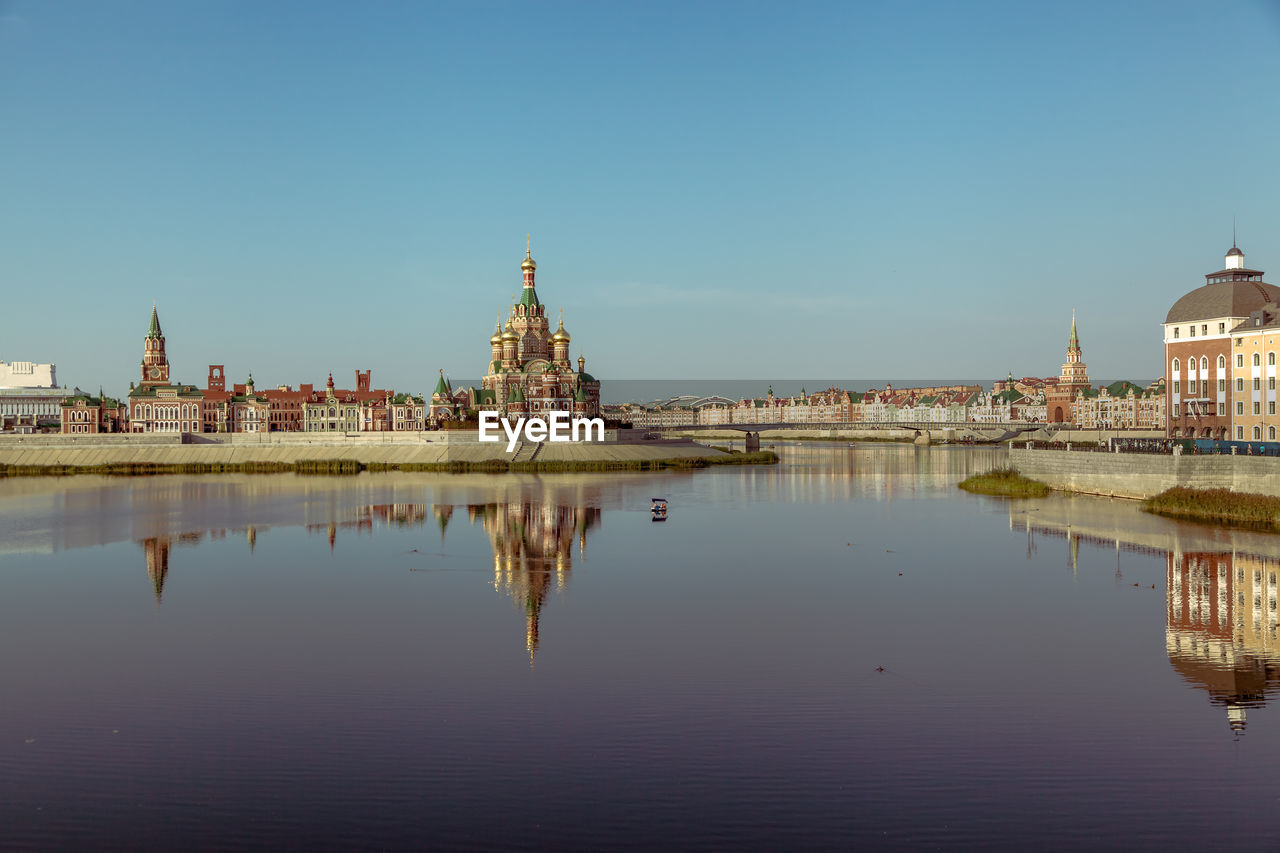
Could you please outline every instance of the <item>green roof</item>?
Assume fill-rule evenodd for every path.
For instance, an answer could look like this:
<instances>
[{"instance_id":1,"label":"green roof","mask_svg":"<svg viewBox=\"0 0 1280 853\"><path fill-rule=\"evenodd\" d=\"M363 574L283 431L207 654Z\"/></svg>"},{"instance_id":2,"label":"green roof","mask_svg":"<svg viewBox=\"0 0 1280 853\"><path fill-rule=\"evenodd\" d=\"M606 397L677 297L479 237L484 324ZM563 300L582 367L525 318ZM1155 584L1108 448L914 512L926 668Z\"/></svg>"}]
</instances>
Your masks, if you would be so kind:
<instances>
[{"instance_id":1,"label":"green roof","mask_svg":"<svg viewBox=\"0 0 1280 853\"><path fill-rule=\"evenodd\" d=\"M525 403L525 398L519 384L513 384L510 394L508 402L515 403Z\"/></svg>"},{"instance_id":2,"label":"green roof","mask_svg":"<svg viewBox=\"0 0 1280 853\"><path fill-rule=\"evenodd\" d=\"M449 386L444 376L443 372L441 372L433 393L443 396L452 396Z\"/></svg>"},{"instance_id":3,"label":"green roof","mask_svg":"<svg viewBox=\"0 0 1280 853\"><path fill-rule=\"evenodd\" d=\"M531 286L525 286L520 301L522 305L533 307L539 306L541 304L538 299L535 288Z\"/></svg>"},{"instance_id":4,"label":"green roof","mask_svg":"<svg viewBox=\"0 0 1280 853\"><path fill-rule=\"evenodd\" d=\"M584 403L588 402L588 398L584 389L580 384L574 397L574 403Z\"/></svg>"},{"instance_id":5,"label":"green roof","mask_svg":"<svg viewBox=\"0 0 1280 853\"><path fill-rule=\"evenodd\" d=\"M163 336L158 318L157 307L153 303L153 311L147 338L159 338Z\"/></svg>"}]
</instances>

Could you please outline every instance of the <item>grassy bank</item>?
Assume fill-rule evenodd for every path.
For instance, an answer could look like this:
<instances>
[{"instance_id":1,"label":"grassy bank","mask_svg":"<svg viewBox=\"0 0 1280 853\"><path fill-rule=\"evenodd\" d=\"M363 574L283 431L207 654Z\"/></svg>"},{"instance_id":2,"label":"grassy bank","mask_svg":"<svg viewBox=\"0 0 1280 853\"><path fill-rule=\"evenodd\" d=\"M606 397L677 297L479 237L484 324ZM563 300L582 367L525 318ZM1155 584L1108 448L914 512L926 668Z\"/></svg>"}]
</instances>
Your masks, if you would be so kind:
<instances>
[{"instance_id":1,"label":"grassy bank","mask_svg":"<svg viewBox=\"0 0 1280 853\"><path fill-rule=\"evenodd\" d=\"M1143 506L1146 511L1167 517L1272 532L1280 532L1280 497L1235 492L1224 489L1201 490L1182 487L1175 487L1145 500Z\"/></svg>"},{"instance_id":2,"label":"grassy bank","mask_svg":"<svg viewBox=\"0 0 1280 853\"><path fill-rule=\"evenodd\" d=\"M465 461L399 464L381 463L364 463L353 460L311 460L293 463L248 462L240 463L195 463L173 464L133 463L83 466L60 465L46 466L0 466L0 478L36 476L69 476L83 474L114 476L140 476L172 474L253 473L267 474L290 473L313 475L350 475L362 472L413 471L456 473L485 472L493 473L516 472L574 472L705 468L720 465L744 465L773 464L779 461L775 453L764 451L753 453L735 453L728 456L633 460L536 461L510 463L505 460Z\"/></svg>"},{"instance_id":3,"label":"grassy bank","mask_svg":"<svg viewBox=\"0 0 1280 853\"><path fill-rule=\"evenodd\" d=\"M1025 477L1012 468L1003 468L980 474L971 475L959 484L960 488L972 493L1019 498L1045 497L1051 492L1051 488L1045 484Z\"/></svg>"}]
</instances>

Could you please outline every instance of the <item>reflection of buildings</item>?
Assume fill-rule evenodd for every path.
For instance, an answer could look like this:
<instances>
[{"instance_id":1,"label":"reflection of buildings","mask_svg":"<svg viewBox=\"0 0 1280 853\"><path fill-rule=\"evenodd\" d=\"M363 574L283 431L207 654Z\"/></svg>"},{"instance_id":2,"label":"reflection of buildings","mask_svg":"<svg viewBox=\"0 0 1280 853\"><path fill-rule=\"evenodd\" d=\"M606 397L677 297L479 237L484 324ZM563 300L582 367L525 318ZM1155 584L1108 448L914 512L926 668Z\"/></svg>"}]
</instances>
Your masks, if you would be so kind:
<instances>
[{"instance_id":1,"label":"reflection of buildings","mask_svg":"<svg viewBox=\"0 0 1280 853\"><path fill-rule=\"evenodd\" d=\"M576 540L580 557L585 555L586 531L600 524L601 510L596 507L581 507L523 500L519 502L472 505L468 507L470 518L481 520L494 551L494 587L505 591L524 610L526 621L526 647L532 661L538 649L540 615L553 582L558 590L565 589L572 564L572 548Z\"/></svg>"},{"instance_id":2,"label":"reflection of buildings","mask_svg":"<svg viewBox=\"0 0 1280 853\"><path fill-rule=\"evenodd\" d=\"M1181 524L1142 513L1134 502L1056 497L1019 510L1010 505L1010 529L1027 531L1029 549L1038 535L1066 539L1071 569L1077 569L1081 542L1105 548L1163 556L1166 564L1166 651L1172 667L1186 682L1209 693L1211 703L1225 708L1231 729L1243 733L1247 709L1260 707L1280 690L1280 644L1278 640L1277 577L1280 572L1280 537Z\"/></svg>"},{"instance_id":3,"label":"reflection of buildings","mask_svg":"<svg viewBox=\"0 0 1280 853\"><path fill-rule=\"evenodd\" d=\"M1246 709L1259 707L1280 688L1280 650L1277 646L1277 560L1237 553L1187 552L1167 555L1167 610L1166 649L1173 666L1186 681L1209 692L1211 703L1225 707L1230 725L1237 733L1244 730Z\"/></svg>"},{"instance_id":4,"label":"reflection of buildings","mask_svg":"<svg viewBox=\"0 0 1280 853\"><path fill-rule=\"evenodd\" d=\"M150 538L142 542L146 557L147 573L151 581L157 602L162 600L163 588L168 571L171 546L171 540L167 537L162 538Z\"/></svg>"}]
</instances>

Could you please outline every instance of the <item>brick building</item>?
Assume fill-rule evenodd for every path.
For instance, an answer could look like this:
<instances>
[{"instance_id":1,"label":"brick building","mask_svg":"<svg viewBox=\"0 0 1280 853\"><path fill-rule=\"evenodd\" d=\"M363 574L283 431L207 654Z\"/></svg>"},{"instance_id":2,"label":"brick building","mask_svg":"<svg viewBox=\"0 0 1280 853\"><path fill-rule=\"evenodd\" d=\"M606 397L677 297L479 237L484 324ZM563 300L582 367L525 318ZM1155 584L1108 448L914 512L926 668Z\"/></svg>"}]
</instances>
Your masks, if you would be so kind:
<instances>
[{"instance_id":1,"label":"brick building","mask_svg":"<svg viewBox=\"0 0 1280 853\"><path fill-rule=\"evenodd\" d=\"M64 398L61 404L61 433L76 435L125 432L128 428L128 406L118 400L107 397L100 392L97 398L86 393Z\"/></svg>"},{"instance_id":2,"label":"brick building","mask_svg":"<svg viewBox=\"0 0 1280 853\"><path fill-rule=\"evenodd\" d=\"M1164 324L1164 368L1167 372L1167 434L1172 437L1245 438L1253 434L1252 426L1266 427L1260 416L1253 413L1256 402L1260 413L1266 409L1262 387L1253 388L1255 377L1261 387L1264 344L1258 351L1260 364L1252 365L1254 349L1246 353L1242 338L1250 328L1261 330L1265 320L1257 326L1250 325L1251 316L1274 306L1280 298L1280 288L1262 281L1263 272L1244 267L1244 252L1234 245L1225 255L1224 269L1204 275L1206 284L1181 296L1168 311Z\"/></svg>"},{"instance_id":3,"label":"brick building","mask_svg":"<svg viewBox=\"0 0 1280 853\"><path fill-rule=\"evenodd\" d=\"M144 338L144 351L141 363L141 382L136 386L132 385L128 398L130 431L137 433L191 433L201 431L203 396L195 386L171 383L170 368L167 357L165 337L162 332L156 307L153 303L153 311L149 328Z\"/></svg>"},{"instance_id":4,"label":"brick building","mask_svg":"<svg viewBox=\"0 0 1280 853\"><path fill-rule=\"evenodd\" d=\"M1074 312L1073 313L1071 331L1067 348L1067 360L1062 366L1061 373L1056 383L1045 386L1045 399L1047 420L1052 423L1076 423L1076 418L1073 409L1078 393L1089 387L1089 379L1086 365L1082 359L1082 350L1079 343Z\"/></svg>"}]
</instances>

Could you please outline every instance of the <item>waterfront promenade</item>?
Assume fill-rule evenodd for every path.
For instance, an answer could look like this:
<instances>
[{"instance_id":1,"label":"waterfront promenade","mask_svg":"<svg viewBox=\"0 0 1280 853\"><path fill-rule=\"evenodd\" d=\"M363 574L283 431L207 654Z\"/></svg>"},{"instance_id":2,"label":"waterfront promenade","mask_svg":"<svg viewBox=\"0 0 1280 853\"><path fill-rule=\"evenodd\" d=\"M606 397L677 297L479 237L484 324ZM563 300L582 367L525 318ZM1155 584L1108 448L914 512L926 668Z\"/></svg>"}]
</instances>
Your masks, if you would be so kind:
<instances>
[{"instance_id":1,"label":"waterfront promenade","mask_svg":"<svg viewBox=\"0 0 1280 853\"><path fill-rule=\"evenodd\" d=\"M506 442L480 443L473 432L443 431L418 433L369 433L356 435L258 434L194 435L183 441L180 435L14 436L0 437L0 465L23 466L92 466L141 464L178 465L266 463L289 464L313 461L348 460L365 464L401 465L505 462L621 463L722 456L724 452L683 439L640 441L619 440L616 433L607 434L605 442L522 442L513 453L506 452Z\"/></svg>"}]
</instances>

